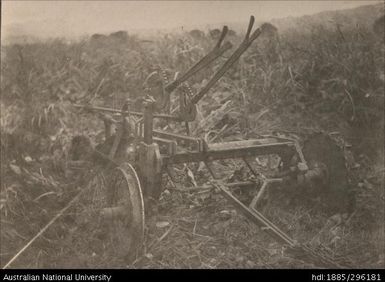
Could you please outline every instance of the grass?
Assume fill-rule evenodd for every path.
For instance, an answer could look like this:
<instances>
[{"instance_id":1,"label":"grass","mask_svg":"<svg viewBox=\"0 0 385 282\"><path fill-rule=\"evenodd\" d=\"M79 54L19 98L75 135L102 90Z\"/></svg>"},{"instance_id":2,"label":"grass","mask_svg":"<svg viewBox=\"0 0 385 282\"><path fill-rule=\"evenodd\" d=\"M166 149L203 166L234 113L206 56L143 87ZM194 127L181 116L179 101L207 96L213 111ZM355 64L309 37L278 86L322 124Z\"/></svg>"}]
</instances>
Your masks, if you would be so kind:
<instances>
[{"instance_id":1,"label":"grass","mask_svg":"<svg viewBox=\"0 0 385 282\"><path fill-rule=\"evenodd\" d=\"M262 38L247 51L236 65L220 81L200 103L198 120L190 125L195 134L214 136L216 141L241 139L277 132L291 136L303 138L316 131L339 132L344 144L352 145L352 149L345 149L352 187L356 190L357 207L349 223L330 233L316 235L327 222L328 216L304 204L292 208L279 199L270 203L264 213L297 239L310 244L319 241L337 257L349 262L352 267L384 267L383 182L384 44L371 32L358 27L332 30L319 26L305 32L289 31L279 36ZM66 168L66 158L71 138L78 134L88 135L96 144L102 136L102 123L92 115L85 115L71 107L71 103L89 103L118 107L127 97L134 98L143 94L143 82L150 72L158 66L167 70L171 78L178 72L182 72L205 54L215 44L208 38L195 40L186 35L170 35L155 38L145 42L135 35L123 42L93 42L85 40L69 44L61 40L30 44L2 46L1 81L1 188L0 192L1 236L0 260L2 265L49 221L52 216L69 201L74 192L73 181ZM69 235L77 225L62 219L29 249L13 266L22 268L49 267L122 267L147 268L293 268L313 267L310 263L290 258L282 253L282 247L263 234L219 196L179 194L171 191L162 195L159 205L159 215L150 218L147 226L145 255L129 266L110 257L75 246ZM218 68L219 62L189 81L192 89L196 91L202 87ZM167 222L166 227L158 227L160 222ZM241 42L240 36L233 41Z\"/></svg>"}]
</instances>

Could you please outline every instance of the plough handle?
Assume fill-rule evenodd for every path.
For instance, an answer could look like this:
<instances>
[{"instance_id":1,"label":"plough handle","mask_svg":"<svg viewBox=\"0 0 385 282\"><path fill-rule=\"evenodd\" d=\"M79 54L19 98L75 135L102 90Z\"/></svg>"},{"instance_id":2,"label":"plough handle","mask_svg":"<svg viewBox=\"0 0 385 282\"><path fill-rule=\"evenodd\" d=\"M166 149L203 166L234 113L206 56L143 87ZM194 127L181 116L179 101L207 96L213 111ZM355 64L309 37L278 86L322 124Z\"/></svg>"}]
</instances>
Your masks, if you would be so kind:
<instances>
[{"instance_id":1,"label":"plough handle","mask_svg":"<svg viewBox=\"0 0 385 282\"><path fill-rule=\"evenodd\" d=\"M248 28L245 36L245 40L248 40L253 26L255 21L255 20L254 16L251 16L249 22Z\"/></svg>"},{"instance_id":2,"label":"plough handle","mask_svg":"<svg viewBox=\"0 0 385 282\"><path fill-rule=\"evenodd\" d=\"M220 48L221 45L228 31L228 27L225 25L222 30L221 36L220 37L217 43L216 48Z\"/></svg>"},{"instance_id":3,"label":"plough handle","mask_svg":"<svg viewBox=\"0 0 385 282\"><path fill-rule=\"evenodd\" d=\"M255 17L251 16L247 32L245 37L242 43L238 48L224 64L214 76L200 92L194 96L191 100L191 104L195 104L200 101L203 97L214 85L226 72L240 57L249 47L256 38L262 33L261 27L254 31L250 37L250 33L254 23L254 18Z\"/></svg>"},{"instance_id":4,"label":"plough handle","mask_svg":"<svg viewBox=\"0 0 385 282\"><path fill-rule=\"evenodd\" d=\"M230 42L226 42L222 47L221 45L226 35L228 30L227 26L224 26L221 36L218 42L214 48L204 57L193 66L184 74L165 87L166 92L170 93L176 89L180 85L194 75L194 74L208 66L210 64L223 54L223 53L232 48L232 44Z\"/></svg>"}]
</instances>

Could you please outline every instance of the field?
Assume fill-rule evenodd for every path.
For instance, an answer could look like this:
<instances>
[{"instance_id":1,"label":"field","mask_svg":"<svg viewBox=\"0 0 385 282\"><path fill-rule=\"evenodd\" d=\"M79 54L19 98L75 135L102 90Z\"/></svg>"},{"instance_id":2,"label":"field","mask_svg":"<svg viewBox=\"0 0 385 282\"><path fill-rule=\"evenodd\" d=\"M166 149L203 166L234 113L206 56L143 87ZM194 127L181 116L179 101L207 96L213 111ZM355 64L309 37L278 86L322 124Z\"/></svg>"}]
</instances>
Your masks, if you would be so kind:
<instances>
[{"instance_id":1,"label":"field","mask_svg":"<svg viewBox=\"0 0 385 282\"><path fill-rule=\"evenodd\" d=\"M355 208L348 221L334 229L322 232L331 215L314 199L302 198L296 206L289 205L280 194L266 207L265 214L297 240L315 246L323 245L339 261L354 268L384 268L384 134L384 41L366 27L351 26L327 28L319 25L300 32L292 30L259 38L199 104L198 119L190 125L194 136L205 136L212 141L242 140L268 134L280 134L303 140L317 132L331 135L343 150L349 174L350 187L355 195ZM73 108L72 104L90 104L118 108L126 98L134 99L142 95L146 76L159 66L173 78L178 72L182 73L209 51L216 42L208 36L196 39L187 33L179 34L161 34L146 39L133 35L115 38L89 39L73 42L57 39L40 43L3 45L1 51L1 179L0 202L1 226L0 266L4 266L12 256L49 222L54 215L70 201L77 188L73 185L85 172L70 170L67 166L68 151L72 137L80 134L87 135L96 144L102 139L103 122L95 116ZM300 268L317 267L316 264L288 256L280 246L251 224L219 195L180 193L167 188L169 184L165 183L166 188L161 197L157 214L149 218L146 227L146 248L144 254L129 265L113 256L99 251L99 246L89 246L86 242L88 234L83 234L76 226L77 221L66 215L53 225L12 264L16 268L110 268ZM218 62L188 82L195 93L202 87L226 58L227 52ZM196 179L204 178L194 166L185 170L194 173ZM235 35L230 39L235 46L241 42L243 36ZM235 165L224 168L234 169Z\"/></svg>"}]
</instances>

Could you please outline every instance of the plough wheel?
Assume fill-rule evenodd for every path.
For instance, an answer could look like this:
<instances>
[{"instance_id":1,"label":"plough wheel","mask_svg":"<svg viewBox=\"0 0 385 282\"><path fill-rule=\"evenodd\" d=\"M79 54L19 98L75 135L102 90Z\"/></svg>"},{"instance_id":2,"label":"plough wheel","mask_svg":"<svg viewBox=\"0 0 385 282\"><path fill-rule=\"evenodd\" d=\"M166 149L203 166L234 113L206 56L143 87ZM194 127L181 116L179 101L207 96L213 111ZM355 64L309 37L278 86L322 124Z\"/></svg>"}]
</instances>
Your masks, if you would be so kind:
<instances>
[{"instance_id":1,"label":"plough wheel","mask_svg":"<svg viewBox=\"0 0 385 282\"><path fill-rule=\"evenodd\" d=\"M133 167L129 163L124 163L117 167L105 170L97 174L88 184L86 189L90 189L84 195L77 212L77 231L75 247L87 258L87 265L94 267L100 265L118 265L119 261L129 263L137 257L143 249L144 229L145 224L144 217L144 207L142 191L139 179Z\"/></svg>"},{"instance_id":2,"label":"plough wheel","mask_svg":"<svg viewBox=\"0 0 385 282\"><path fill-rule=\"evenodd\" d=\"M107 203L108 207L101 210L101 215L104 220L108 221L112 228L111 231L111 237L116 239L116 246L120 249L123 256L126 255L131 258L137 255L141 250L143 246L145 219L143 195L139 179L135 170L129 163L124 163L114 169L109 177L108 186Z\"/></svg>"}]
</instances>

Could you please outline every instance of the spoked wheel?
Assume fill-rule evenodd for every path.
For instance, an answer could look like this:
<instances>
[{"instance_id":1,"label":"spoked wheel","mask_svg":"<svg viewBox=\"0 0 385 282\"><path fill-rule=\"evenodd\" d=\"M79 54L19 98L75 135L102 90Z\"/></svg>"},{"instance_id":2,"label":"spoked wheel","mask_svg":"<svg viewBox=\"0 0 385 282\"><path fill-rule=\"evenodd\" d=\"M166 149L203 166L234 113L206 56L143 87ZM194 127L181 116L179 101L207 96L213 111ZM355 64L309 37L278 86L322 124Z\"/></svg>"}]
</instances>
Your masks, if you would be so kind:
<instances>
[{"instance_id":1,"label":"spoked wheel","mask_svg":"<svg viewBox=\"0 0 385 282\"><path fill-rule=\"evenodd\" d=\"M84 257L87 261L87 266L96 267L118 266L122 263L128 263L135 259L142 250L143 246L145 217L144 216L144 207L142 191L138 177L134 168L129 163L124 163L118 167L98 173L88 184L89 191L83 195L83 199L79 203L78 210L76 214L77 218L76 242L74 248L78 248L75 252L81 252Z\"/></svg>"}]
</instances>

